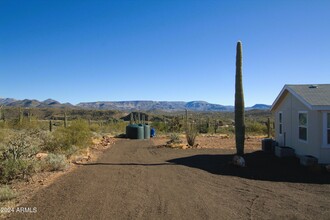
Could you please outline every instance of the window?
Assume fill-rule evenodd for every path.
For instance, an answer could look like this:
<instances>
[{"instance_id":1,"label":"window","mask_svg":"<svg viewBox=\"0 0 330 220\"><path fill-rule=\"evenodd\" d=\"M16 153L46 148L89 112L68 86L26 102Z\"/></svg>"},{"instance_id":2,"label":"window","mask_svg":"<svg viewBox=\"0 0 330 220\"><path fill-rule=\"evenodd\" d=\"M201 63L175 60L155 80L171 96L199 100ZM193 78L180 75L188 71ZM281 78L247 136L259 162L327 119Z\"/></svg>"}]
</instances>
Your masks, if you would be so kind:
<instances>
[{"instance_id":1,"label":"window","mask_svg":"<svg viewBox=\"0 0 330 220\"><path fill-rule=\"evenodd\" d=\"M323 147L328 148L330 148L330 112L323 112Z\"/></svg>"},{"instance_id":2,"label":"window","mask_svg":"<svg viewBox=\"0 0 330 220\"><path fill-rule=\"evenodd\" d=\"M281 136L282 132L282 112L279 112L279 133Z\"/></svg>"},{"instance_id":3,"label":"window","mask_svg":"<svg viewBox=\"0 0 330 220\"><path fill-rule=\"evenodd\" d=\"M307 141L307 133L308 119L307 112L300 112L298 113L299 117L299 139L305 141Z\"/></svg>"},{"instance_id":4,"label":"window","mask_svg":"<svg viewBox=\"0 0 330 220\"><path fill-rule=\"evenodd\" d=\"M330 113L327 113L327 144L330 144Z\"/></svg>"}]
</instances>

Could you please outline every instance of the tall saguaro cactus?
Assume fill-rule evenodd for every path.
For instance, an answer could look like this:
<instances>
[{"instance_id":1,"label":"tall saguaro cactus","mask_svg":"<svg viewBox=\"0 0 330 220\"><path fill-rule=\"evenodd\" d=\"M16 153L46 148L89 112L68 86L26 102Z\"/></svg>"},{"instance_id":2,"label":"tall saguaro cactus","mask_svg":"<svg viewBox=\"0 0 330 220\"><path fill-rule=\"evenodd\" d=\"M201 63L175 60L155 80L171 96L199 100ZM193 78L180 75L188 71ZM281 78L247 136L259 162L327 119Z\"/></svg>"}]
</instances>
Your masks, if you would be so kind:
<instances>
[{"instance_id":1,"label":"tall saguaro cactus","mask_svg":"<svg viewBox=\"0 0 330 220\"><path fill-rule=\"evenodd\" d=\"M242 44L239 40L239 42L237 42L236 55L236 63L235 96L235 130L236 146L237 154L239 155L243 155L244 153L245 130L244 101L244 96L242 78Z\"/></svg>"}]
</instances>

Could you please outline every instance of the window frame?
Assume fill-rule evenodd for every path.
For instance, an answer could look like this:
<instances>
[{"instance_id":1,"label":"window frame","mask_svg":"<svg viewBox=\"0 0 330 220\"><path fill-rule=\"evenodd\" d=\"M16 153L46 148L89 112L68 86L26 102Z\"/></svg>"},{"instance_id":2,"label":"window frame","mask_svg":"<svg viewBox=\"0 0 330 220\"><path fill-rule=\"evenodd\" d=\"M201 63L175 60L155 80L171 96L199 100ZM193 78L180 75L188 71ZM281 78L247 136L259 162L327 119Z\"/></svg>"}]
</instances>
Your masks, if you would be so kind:
<instances>
[{"instance_id":1,"label":"window frame","mask_svg":"<svg viewBox=\"0 0 330 220\"><path fill-rule=\"evenodd\" d=\"M308 118L308 111L298 111L298 140L302 142L307 143L308 141L308 123L309 125ZM306 114L306 125L300 125L300 121L299 118L300 114ZM306 140L300 138L300 128L305 128L306 130Z\"/></svg>"},{"instance_id":2,"label":"window frame","mask_svg":"<svg viewBox=\"0 0 330 220\"><path fill-rule=\"evenodd\" d=\"M330 130L330 127L328 127L328 121L326 120L330 120L330 111L325 111L327 112L323 112L323 139L322 143L323 142L322 146L325 148L330 148L330 143L328 143L328 130Z\"/></svg>"},{"instance_id":3,"label":"window frame","mask_svg":"<svg viewBox=\"0 0 330 220\"><path fill-rule=\"evenodd\" d=\"M283 112L281 111L279 111L278 114L279 129L279 135L282 136L283 134Z\"/></svg>"}]
</instances>

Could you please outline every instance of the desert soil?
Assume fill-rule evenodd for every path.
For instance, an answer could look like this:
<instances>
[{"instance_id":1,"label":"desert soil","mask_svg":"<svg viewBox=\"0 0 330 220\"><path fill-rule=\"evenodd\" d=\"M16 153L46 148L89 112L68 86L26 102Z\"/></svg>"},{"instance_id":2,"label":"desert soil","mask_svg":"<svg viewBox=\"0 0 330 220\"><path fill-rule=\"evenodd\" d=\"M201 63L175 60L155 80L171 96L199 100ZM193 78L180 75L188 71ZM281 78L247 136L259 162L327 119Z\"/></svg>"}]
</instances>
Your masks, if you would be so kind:
<instances>
[{"instance_id":1,"label":"desert soil","mask_svg":"<svg viewBox=\"0 0 330 220\"><path fill-rule=\"evenodd\" d=\"M167 138L158 138L150 140L120 140L101 155L97 161L79 165L71 172L58 178L53 184L40 190L29 200L20 206L24 208L36 208L37 212L29 213L12 213L9 217L13 219L190 219L330 219L330 175L320 170L311 170L301 167L295 159L278 159L271 155L255 150L252 143L245 156L247 167L239 168L229 163L235 151L230 147L221 147L220 141L229 145L234 141L229 139L214 140L208 136L209 144L201 144L199 149L175 149L162 147ZM258 141L260 147L260 139L255 139L256 147ZM201 136L199 141L204 143Z\"/></svg>"}]
</instances>

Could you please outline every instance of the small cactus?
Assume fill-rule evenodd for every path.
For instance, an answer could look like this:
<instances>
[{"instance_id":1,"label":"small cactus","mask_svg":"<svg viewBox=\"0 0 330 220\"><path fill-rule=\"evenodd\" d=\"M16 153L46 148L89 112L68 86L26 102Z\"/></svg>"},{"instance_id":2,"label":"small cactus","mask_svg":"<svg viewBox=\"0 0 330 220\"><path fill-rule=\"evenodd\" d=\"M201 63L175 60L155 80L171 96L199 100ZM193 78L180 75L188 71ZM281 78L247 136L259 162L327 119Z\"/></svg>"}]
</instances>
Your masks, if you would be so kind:
<instances>
[{"instance_id":1,"label":"small cactus","mask_svg":"<svg viewBox=\"0 0 330 220\"><path fill-rule=\"evenodd\" d=\"M23 121L23 112L21 106L19 109L19 124L22 125Z\"/></svg>"},{"instance_id":2,"label":"small cactus","mask_svg":"<svg viewBox=\"0 0 330 220\"><path fill-rule=\"evenodd\" d=\"M53 129L53 125L51 120L49 120L49 130L51 133Z\"/></svg>"},{"instance_id":3,"label":"small cactus","mask_svg":"<svg viewBox=\"0 0 330 220\"><path fill-rule=\"evenodd\" d=\"M214 120L214 132L216 135L217 132L218 127L219 129L219 124L217 120Z\"/></svg>"},{"instance_id":4,"label":"small cactus","mask_svg":"<svg viewBox=\"0 0 330 220\"><path fill-rule=\"evenodd\" d=\"M64 115L64 126L66 129L67 125L67 114L65 110Z\"/></svg>"}]
</instances>

